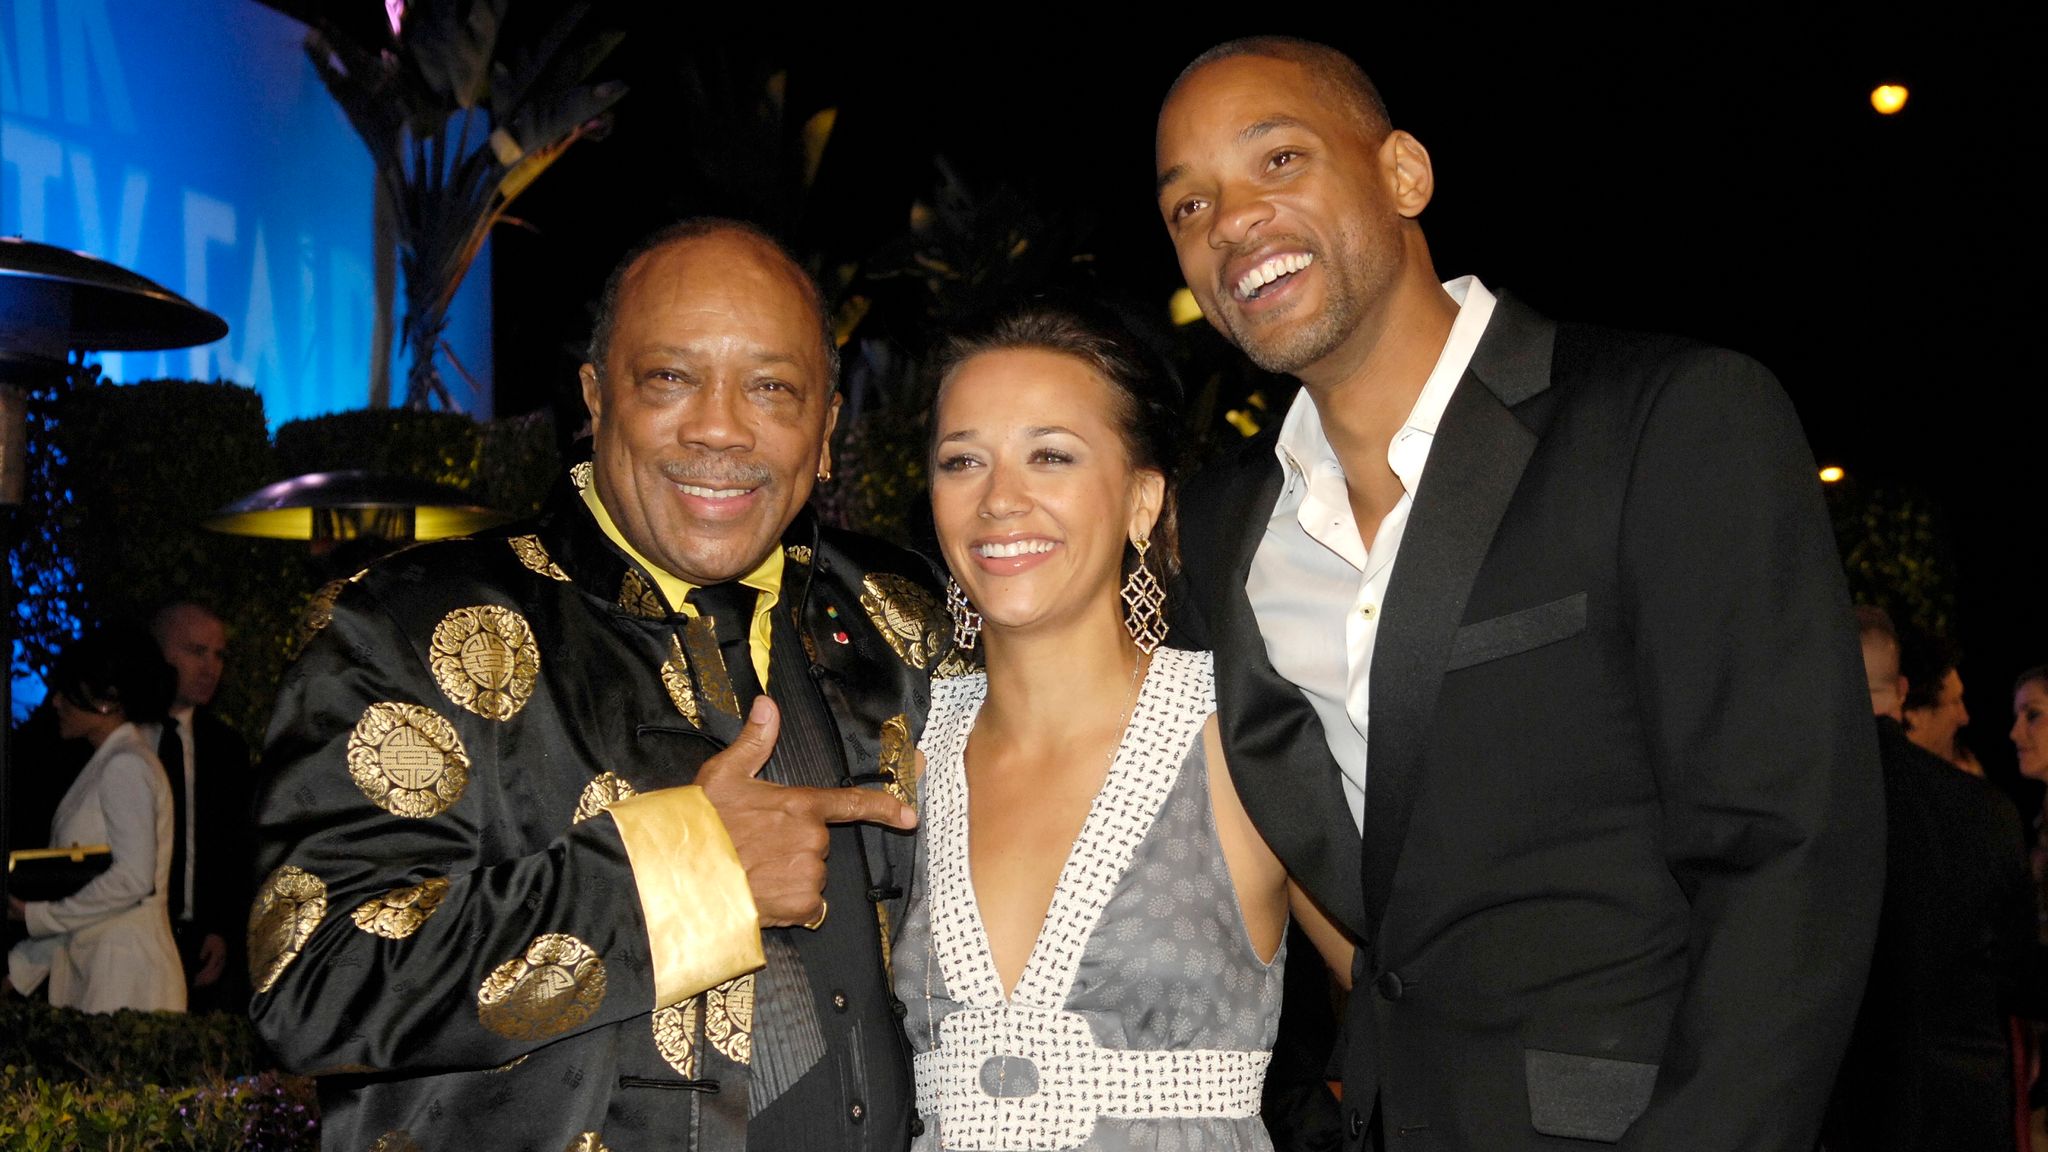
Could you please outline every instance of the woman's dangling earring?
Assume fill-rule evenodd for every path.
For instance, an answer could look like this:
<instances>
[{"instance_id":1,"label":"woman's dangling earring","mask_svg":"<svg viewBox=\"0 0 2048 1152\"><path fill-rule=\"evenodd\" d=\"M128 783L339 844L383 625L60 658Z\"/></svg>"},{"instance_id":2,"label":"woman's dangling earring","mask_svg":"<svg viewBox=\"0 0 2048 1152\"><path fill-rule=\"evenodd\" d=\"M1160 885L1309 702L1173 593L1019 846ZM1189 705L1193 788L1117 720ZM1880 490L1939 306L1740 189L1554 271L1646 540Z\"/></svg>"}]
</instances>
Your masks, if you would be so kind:
<instances>
[{"instance_id":1,"label":"woman's dangling earring","mask_svg":"<svg viewBox=\"0 0 2048 1152\"><path fill-rule=\"evenodd\" d=\"M1141 652L1150 654L1162 643L1168 632L1168 625L1163 614L1165 599L1163 589L1147 566L1146 559L1149 543L1148 539L1141 538L1132 542L1138 553L1138 563L1126 580L1121 591L1121 597L1126 606L1125 625L1132 639Z\"/></svg>"},{"instance_id":2,"label":"woman's dangling earring","mask_svg":"<svg viewBox=\"0 0 2048 1152\"><path fill-rule=\"evenodd\" d=\"M958 582L949 576L946 592L946 606L953 623L953 635L957 647L962 650L973 650L983 626L983 617L975 610Z\"/></svg>"}]
</instances>

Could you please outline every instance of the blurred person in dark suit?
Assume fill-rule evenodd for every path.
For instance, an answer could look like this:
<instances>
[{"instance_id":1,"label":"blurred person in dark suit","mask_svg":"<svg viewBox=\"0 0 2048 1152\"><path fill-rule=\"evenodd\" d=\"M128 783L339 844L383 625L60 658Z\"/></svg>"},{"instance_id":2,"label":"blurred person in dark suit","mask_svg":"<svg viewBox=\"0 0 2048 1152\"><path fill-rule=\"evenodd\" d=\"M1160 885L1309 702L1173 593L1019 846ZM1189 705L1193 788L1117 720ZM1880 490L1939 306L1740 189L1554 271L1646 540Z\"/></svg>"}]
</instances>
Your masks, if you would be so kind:
<instances>
[{"instance_id":1,"label":"blurred person in dark suit","mask_svg":"<svg viewBox=\"0 0 2048 1152\"><path fill-rule=\"evenodd\" d=\"M170 783L174 809L172 871L168 900L172 926L189 983L190 1010L245 1012L249 993L241 942L253 889L250 751L244 739L210 709L225 667L228 635L221 617L196 602L175 602L160 609L150 628L166 661L177 672L177 687L168 715L161 724L143 726Z\"/></svg>"},{"instance_id":2,"label":"blurred person in dark suit","mask_svg":"<svg viewBox=\"0 0 2048 1152\"><path fill-rule=\"evenodd\" d=\"M1961 653L1952 643L1941 637L1924 636L1902 649L1903 706L1901 716L1906 735L1915 744L1973 776L1983 776L1983 767L1962 736L1971 720L1964 699L1964 685L1959 672Z\"/></svg>"},{"instance_id":3,"label":"blurred person in dark suit","mask_svg":"<svg viewBox=\"0 0 2048 1152\"><path fill-rule=\"evenodd\" d=\"M1886 797L1887 876L1871 976L1823 1133L1828 1151L1905 1150L2008 1152L2015 1147L2014 1068L2009 1016L2040 1014L2041 994L2031 886L2020 817L2002 793L1910 740L1900 726L1900 647L1890 619L1880 608L1857 609L1877 729Z\"/></svg>"}]
</instances>

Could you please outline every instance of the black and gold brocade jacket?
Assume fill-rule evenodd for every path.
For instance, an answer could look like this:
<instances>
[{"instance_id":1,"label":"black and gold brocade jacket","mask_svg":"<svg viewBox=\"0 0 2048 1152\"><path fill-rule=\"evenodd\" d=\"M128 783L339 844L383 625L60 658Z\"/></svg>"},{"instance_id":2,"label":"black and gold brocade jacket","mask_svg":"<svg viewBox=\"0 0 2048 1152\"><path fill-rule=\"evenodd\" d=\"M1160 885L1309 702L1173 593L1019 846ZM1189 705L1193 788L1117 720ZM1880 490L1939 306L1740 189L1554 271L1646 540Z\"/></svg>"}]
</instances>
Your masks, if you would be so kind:
<instances>
[{"instance_id":1,"label":"black and gold brocade jacket","mask_svg":"<svg viewBox=\"0 0 2048 1152\"><path fill-rule=\"evenodd\" d=\"M324 1147L332 1149L735 1149L747 1147L750 1082L766 1077L752 1033L764 939L729 839L699 789L683 787L740 729L714 635L666 608L650 577L609 542L566 482L541 518L494 534L416 546L322 590L308 614L304 651L284 682L269 734L258 809L262 887L249 919L254 1021L284 1066L320 1076ZM806 511L789 531L768 688L785 710L785 732L764 775L787 782L885 787L910 800L912 751L927 710L929 679L951 642L929 565L914 555L861 536L819 529ZM885 974L888 926L898 923L911 865L911 837L862 825L834 830L827 893L833 911L817 934L787 929L805 956L826 1051L803 1080L803 1116L782 1115L774 1131L803 1130L807 1147L901 1148L912 1120L907 1056ZM791 709L810 703L809 742L791 740Z\"/></svg>"}]
</instances>

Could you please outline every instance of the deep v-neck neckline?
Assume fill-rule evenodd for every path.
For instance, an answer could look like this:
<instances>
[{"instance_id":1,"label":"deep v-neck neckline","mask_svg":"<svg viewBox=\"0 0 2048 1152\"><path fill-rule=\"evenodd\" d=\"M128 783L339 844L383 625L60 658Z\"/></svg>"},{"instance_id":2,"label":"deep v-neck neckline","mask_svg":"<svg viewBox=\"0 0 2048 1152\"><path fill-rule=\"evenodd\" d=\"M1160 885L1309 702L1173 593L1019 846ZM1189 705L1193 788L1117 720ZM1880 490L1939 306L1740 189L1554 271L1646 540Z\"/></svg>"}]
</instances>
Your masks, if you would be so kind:
<instances>
[{"instance_id":1,"label":"deep v-neck neckline","mask_svg":"<svg viewBox=\"0 0 2048 1152\"><path fill-rule=\"evenodd\" d=\"M1071 987L1085 946L1177 777L1187 748L1213 706L1213 682L1206 655L1161 648L1144 676L1110 767L1062 869L1016 986L1006 990L995 966L971 871L964 747L986 695L986 676L962 677L935 694L935 712L926 751L935 786L929 792L931 934L950 993L961 1003L982 1007L1060 1009Z\"/></svg>"},{"instance_id":2,"label":"deep v-neck neckline","mask_svg":"<svg viewBox=\"0 0 2048 1152\"><path fill-rule=\"evenodd\" d=\"M1017 991L1027 985L1046 951L1046 933L1067 894L1070 903L1077 857L1098 824L1103 798L1125 765L1136 720L1150 690L1155 663L1146 668L1124 718L1108 768L1090 800L1088 811L1062 864L1015 985L1005 989L985 919L972 862L971 788L967 779L965 757L972 730L987 696L986 683L975 697L965 717L955 764L961 809L961 849L967 892L971 904L975 951L986 960L1003 1005L1015 1004Z\"/></svg>"}]
</instances>

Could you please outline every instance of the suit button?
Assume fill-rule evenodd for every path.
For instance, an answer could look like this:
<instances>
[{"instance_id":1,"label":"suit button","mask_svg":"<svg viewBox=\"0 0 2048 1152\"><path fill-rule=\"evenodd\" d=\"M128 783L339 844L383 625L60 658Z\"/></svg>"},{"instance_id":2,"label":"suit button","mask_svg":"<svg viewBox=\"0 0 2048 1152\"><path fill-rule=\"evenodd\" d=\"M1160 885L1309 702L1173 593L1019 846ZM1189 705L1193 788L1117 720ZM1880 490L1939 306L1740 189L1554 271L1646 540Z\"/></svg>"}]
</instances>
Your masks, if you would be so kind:
<instances>
[{"instance_id":1,"label":"suit button","mask_svg":"<svg viewBox=\"0 0 2048 1152\"><path fill-rule=\"evenodd\" d=\"M892 1013L899 1019L906 1018L908 1011L907 1003L900 1000L892 1000L891 1007Z\"/></svg>"},{"instance_id":2,"label":"suit button","mask_svg":"<svg viewBox=\"0 0 2048 1152\"><path fill-rule=\"evenodd\" d=\"M1405 991L1404 982L1396 972L1389 970L1380 974L1374 983L1375 991L1384 999L1390 1001L1400 1001Z\"/></svg>"},{"instance_id":3,"label":"suit button","mask_svg":"<svg viewBox=\"0 0 2048 1152\"><path fill-rule=\"evenodd\" d=\"M835 990L830 998L835 1010L841 1013L847 1012L849 1002L847 996L843 991Z\"/></svg>"},{"instance_id":4,"label":"suit button","mask_svg":"<svg viewBox=\"0 0 2048 1152\"><path fill-rule=\"evenodd\" d=\"M865 1117L865 1112L864 1107L861 1102L855 1101L850 1104L848 1115L851 1121L856 1124L861 1123Z\"/></svg>"},{"instance_id":5,"label":"suit button","mask_svg":"<svg viewBox=\"0 0 2048 1152\"><path fill-rule=\"evenodd\" d=\"M910 1120L909 1128L909 1132L911 1136L915 1137L923 1135L925 1130L925 1125L920 1115L913 1114Z\"/></svg>"},{"instance_id":6,"label":"suit button","mask_svg":"<svg viewBox=\"0 0 2048 1152\"><path fill-rule=\"evenodd\" d=\"M1353 1108L1350 1112L1348 1123L1348 1131L1351 1138L1357 1139L1362 1136L1365 1126L1364 1116L1357 1110Z\"/></svg>"}]
</instances>

